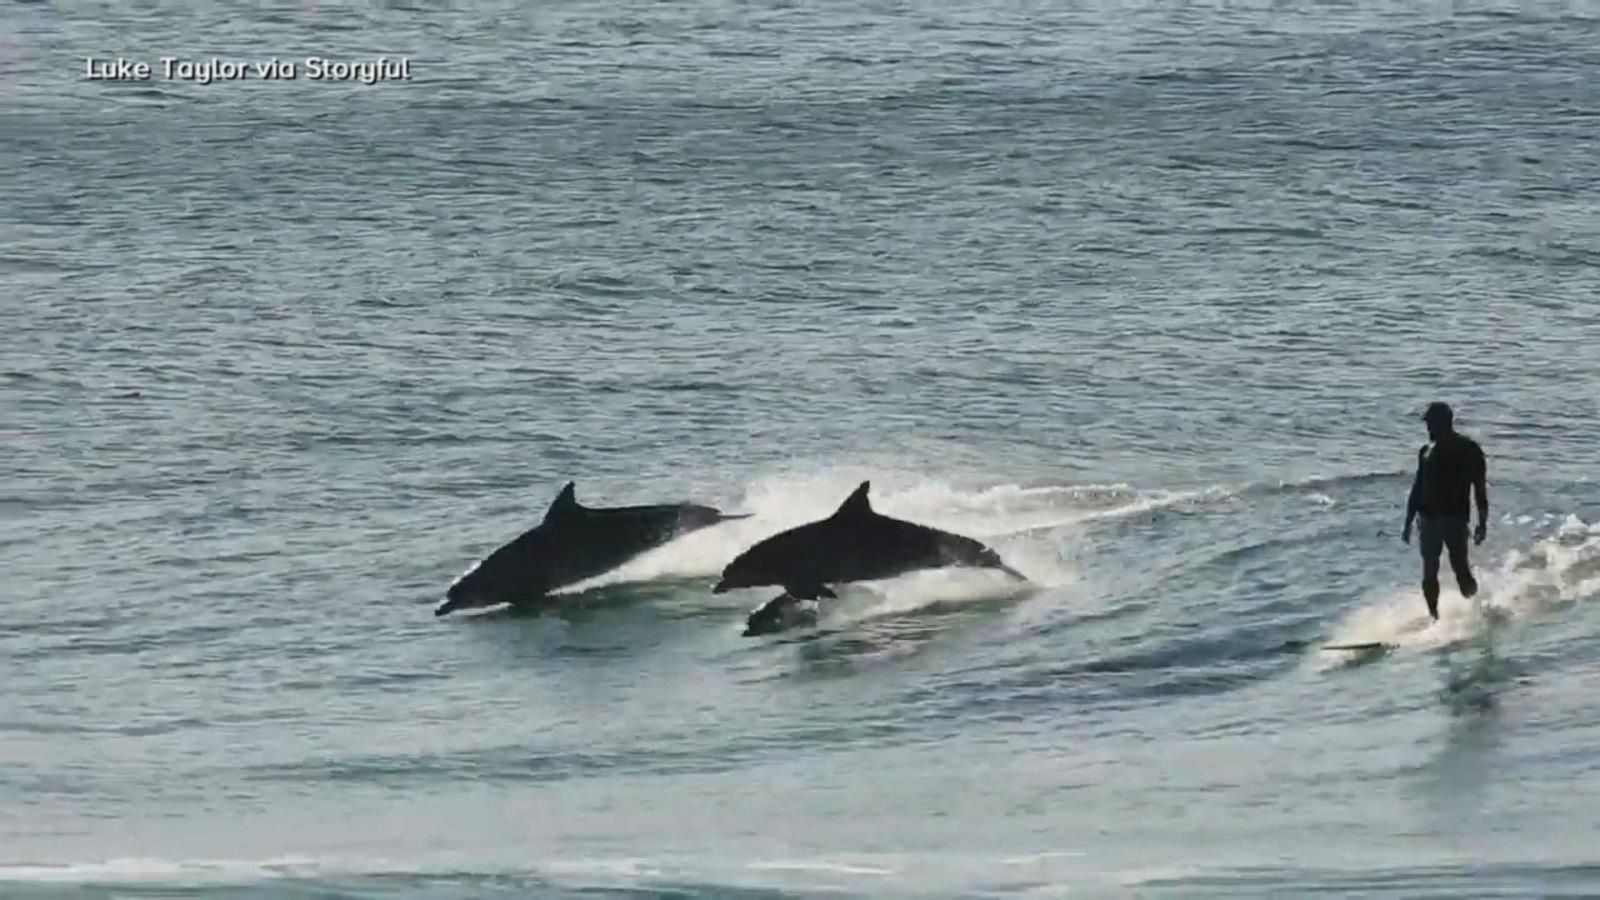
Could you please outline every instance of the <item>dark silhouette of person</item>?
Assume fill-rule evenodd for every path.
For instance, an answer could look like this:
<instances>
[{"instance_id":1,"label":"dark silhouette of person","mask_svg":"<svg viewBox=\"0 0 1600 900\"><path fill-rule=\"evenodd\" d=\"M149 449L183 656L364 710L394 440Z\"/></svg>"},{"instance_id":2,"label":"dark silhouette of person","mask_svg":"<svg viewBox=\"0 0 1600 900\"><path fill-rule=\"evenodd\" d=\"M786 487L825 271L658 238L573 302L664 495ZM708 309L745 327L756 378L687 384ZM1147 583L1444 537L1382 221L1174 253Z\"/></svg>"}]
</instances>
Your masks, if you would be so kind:
<instances>
[{"instance_id":1,"label":"dark silhouette of person","mask_svg":"<svg viewBox=\"0 0 1600 900\"><path fill-rule=\"evenodd\" d=\"M1419 450L1417 470L1408 500L1402 541L1409 544L1414 517L1420 524L1419 546L1423 560L1423 592L1431 618L1438 620L1439 573L1441 549L1446 550L1463 597L1473 597L1478 587L1470 568L1467 539L1470 516L1469 493L1475 491L1478 521L1473 537L1476 544L1481 544L1486 536L1488 509L1485 456L1478 442L1455 431L1452 408L1444 402L1433 402L1422 415L1431 441Z\"/></svg>"}]
</instances>

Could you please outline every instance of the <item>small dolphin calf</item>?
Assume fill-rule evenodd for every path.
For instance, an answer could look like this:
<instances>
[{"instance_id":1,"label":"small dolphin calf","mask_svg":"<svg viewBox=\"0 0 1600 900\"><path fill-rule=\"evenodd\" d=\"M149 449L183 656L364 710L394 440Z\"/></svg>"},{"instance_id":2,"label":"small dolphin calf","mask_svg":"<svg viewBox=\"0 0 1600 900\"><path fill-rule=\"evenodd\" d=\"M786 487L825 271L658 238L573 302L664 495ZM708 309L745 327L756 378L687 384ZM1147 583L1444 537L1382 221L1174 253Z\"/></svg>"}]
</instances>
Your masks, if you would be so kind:
<instances>
[{"instance_id":1,"label":"small dolphin calf","mask_svg":"<svg viewBox=\"0 0 1600 900\"><path fill-rule=\"evenodd\" d=\"M746 518L748 514L729 515L709 507L689 503L601 508L583 508L575 498L575 482L568 482L549 508L540 524L499 548L459 578L446 591L447 600L434 611L438 617L456 610L492 606L539 598L559 588L611 570L641 554L687 534L728 520Z\"/></svg>"},{"instance_id":2,"label":"small dolphin calf","mask_svg":"<svg viewBox=\"0 0 1600 900\"><path fill-rule=\"evenodd\" d=\"M748 617L746 636L780 630L815 616L800 609L800 601L836 596L827 584L888 578L915 570L949 567L976 567L998 569L1021 581L1027 578L1004 563L996 552L976 540L879 514L871 508L868 498L870 482L863 482L830 517L794 528L766 539L740 554L726 567L712 593L764 585L781 585L785 592Z\"/></svg>"}]
</instances>

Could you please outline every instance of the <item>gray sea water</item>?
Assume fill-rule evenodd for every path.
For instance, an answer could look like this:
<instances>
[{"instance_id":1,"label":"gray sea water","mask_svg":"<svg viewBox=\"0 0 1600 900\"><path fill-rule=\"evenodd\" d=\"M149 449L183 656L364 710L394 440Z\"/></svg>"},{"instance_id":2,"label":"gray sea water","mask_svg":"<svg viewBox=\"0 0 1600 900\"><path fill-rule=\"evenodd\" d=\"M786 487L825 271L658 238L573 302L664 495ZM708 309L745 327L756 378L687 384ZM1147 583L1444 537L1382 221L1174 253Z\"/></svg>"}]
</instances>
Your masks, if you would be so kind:
<instances>
[{"instance_id":1,"label":"gray sea water","mask_svg":"<svg viewBox=\"0 0 1600 900\"><path fill-rule=\"evenodd\" d=\"M1592 3L1220 3L820 2L12 3L0 5L0 891L19 896L433 897L573 894L952 896L1541 895L1600 892L1600 486L1594 481L1600 422L1600 7ZM880 511L985 539L1035 583L1024 591L979 572L928 573L848 588L814 630L742 638L743 617L766 593L710 594L721 566L768 534L826 514L867 478ZM755 517L691 535L568 592L544 611L433 617L446 585L484 554L535 523L568 479L586 505L705 502ZM1442 621L1426 628L1416 549L1397 537L1426 402L1444 398L1489 454L1492 515L1472 601L1446 577ZM299 62L296 80L169 81L161 57ZM303 60L408 60L411 78L368 85L312 79ZM86 58L150 63L149 81L90 80ZM1386 641L1386 653L1327 652L1334 641Z\"/></svg>"}]
</instances>

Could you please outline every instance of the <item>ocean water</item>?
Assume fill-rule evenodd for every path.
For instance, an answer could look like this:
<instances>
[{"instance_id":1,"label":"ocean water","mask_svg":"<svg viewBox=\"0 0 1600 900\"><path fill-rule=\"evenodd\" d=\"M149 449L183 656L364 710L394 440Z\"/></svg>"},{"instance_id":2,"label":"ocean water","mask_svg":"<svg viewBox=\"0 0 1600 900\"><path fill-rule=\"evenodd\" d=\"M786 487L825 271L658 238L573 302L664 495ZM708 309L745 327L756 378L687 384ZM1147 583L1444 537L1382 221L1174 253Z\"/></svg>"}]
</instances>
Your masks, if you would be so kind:
<instances>
[{"instance_id":1,"label":"ocean water","mask_svg":"<svg viewBox=\"0 0 1600 900\"><path fill-rule=\"evenodd\" d=\"M1600 892L1600 484L1600 4L1474 3L569 2L3 4L0 19L0 893L5 896L448 897L628 893L698 896L1545 895ZM828 513L863 479L881 511L982 538L1032 580L1024 590L982 572L934 572L846 588L814 630L740 637L763 592L709 593L720 567L766 535ZM535 523L567 479L588 505L696 501L755 516L688 536L528 612L433 617L447 584L491 549ZM1426 402L1447 399L1490 456L1491 528L1474 555L1484 590L1467 601L1446 575L1442 621L1426 628L1416 549L1397 537ZM160 59L299 62L297 79L168 80ZM410 80L314 81L304 59L408 61ZM149 81L90 80L87 58L150 63ZM1387 652L1327 652L1328 641L1386 641Z\"/></svg>"}]
</instances>

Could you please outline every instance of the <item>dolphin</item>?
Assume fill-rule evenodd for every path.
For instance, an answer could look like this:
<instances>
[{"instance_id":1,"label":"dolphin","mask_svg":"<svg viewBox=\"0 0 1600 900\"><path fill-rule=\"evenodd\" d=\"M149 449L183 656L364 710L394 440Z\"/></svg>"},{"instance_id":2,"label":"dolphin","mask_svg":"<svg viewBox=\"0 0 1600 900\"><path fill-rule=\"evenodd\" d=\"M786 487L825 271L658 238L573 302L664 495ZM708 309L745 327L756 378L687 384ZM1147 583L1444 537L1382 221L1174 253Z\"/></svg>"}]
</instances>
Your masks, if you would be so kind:
<instances>
[{"instance_id":1,"label":"dolphin","mask_svg":"<svg viewBox=\"0 0 1600 900\"><path fill-rule=\"evenodd\" d=\"M611 570L641 554L687 534L729 520L746 518L751 514L725 514L715 508L688 503L615 507L582 507L575 498L575 482L568 481L550 506L540 524L500 547L449 585L445 602L434 610L437 617L458 610L538 599L559 588Z\"/></svg>"},{"instance_id":2,"label":"dolphin","mask_svg":"<svg viewBox=\"0 0 1600 900\"><path fill-rule=\"evenodd\" d=\"M798 602L837 597L828 584L883 579L916 570L950 567L995 568L1020 581L1027 578L1003 562L996 551L970 538L886 516L872 510L868 496L870 481L863 481L830 517L802 525L765 539L737 556L723 571L712 592L716 594L739 588L779 584L785 592L749 616L745 635L769 633L813 617Z\"/></svg>"}]
</instances>

